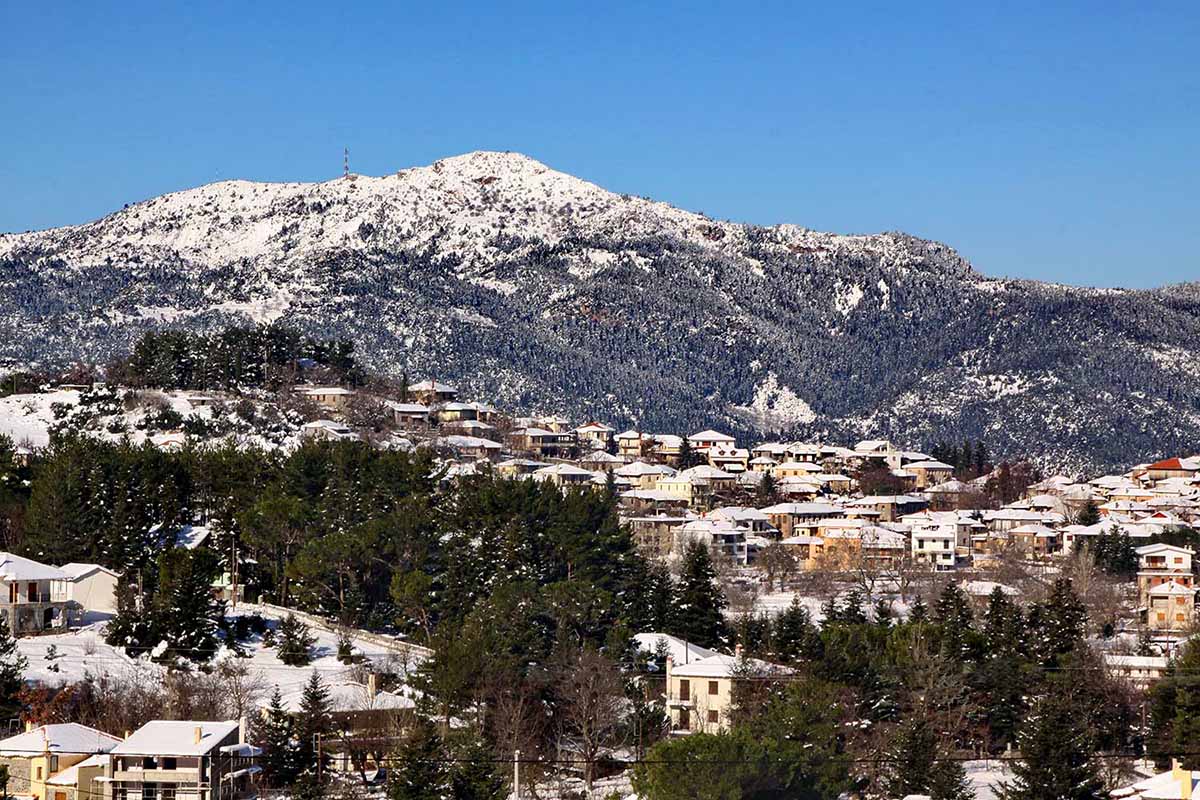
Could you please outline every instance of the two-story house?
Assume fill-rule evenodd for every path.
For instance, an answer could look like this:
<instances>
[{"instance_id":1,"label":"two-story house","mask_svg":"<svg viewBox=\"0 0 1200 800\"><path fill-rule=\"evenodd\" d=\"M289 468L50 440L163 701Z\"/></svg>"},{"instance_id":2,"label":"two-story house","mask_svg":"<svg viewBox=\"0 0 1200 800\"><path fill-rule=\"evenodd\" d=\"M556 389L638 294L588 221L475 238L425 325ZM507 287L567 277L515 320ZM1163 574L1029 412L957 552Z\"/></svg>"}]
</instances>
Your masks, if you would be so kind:
<instances>
[{"instance_id":1,"label":"two-story house","mask_svg":"<svg viewBox=\"0 0 1200 800\"><path fill-rule=\"evenodd\" d=\"M696 732L714 733L730 729L730 713L734 710L735 687L739 681L761 680L771 675L785 675L789 670L760 660L742 657L740 644L734 656L719 654L679 663L674 656L668 656L666 664L666 702L673 734L686 734Z\"/></svg>"},{"instance_id":2,"label":"two-story house","mask_svg":"<svg viewBox=\"0 0 1200 800\"><path fill-rule=\"evenodd\" d=\"M100 792L95 780L102 772L102 762L91 755L105 753L118 744L120 740L101 731L76 723L59 723L35 727L28 723L25 732L0 740L0 764L8 770L8 796L31 797L35 800L74 800L85 797L93 790L98 797Z\"/></svg>"},{"instance_id":3,"label":"two-story house","mask_svg":"<svg viewBox=\"0 0 1200 800\"><path fill-rule=\"evenodd\" d=\"M70 577L58 568L8 553L0 552L0 611L6 615L11 631L16 635L44 630L65 625L67 621L67 606L70 599L66 587Z\"/></svg>"},{"instance_id":4,"label":"two-story house","mask_svg":"<svg viewBox=\"0 0 1200 800\"><path fill-rule=\"evenodd\" d=\"M180 721L155 720L144 725L110 751L103 778L104 800L243 800L256 796L255 783L261 768L257 763L261 750L245 743L244 725L238 722Z\"/></svg>"}]
</instances>

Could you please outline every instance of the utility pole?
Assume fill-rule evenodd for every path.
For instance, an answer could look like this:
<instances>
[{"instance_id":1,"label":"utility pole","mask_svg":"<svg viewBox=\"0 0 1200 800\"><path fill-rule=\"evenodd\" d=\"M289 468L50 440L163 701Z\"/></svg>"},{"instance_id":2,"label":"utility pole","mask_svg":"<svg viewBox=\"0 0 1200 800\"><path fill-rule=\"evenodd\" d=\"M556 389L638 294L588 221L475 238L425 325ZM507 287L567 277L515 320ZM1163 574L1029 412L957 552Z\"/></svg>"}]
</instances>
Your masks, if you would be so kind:
<instances>
[{"instance_id":1,"label":"utility pole","mask_svg":"<svg viewBox=\"0 0 1200 800\"><path fill-rule=\"evenodd\" d=\"M349 178L348 155L348 147L344 149L344 169L343 178Z\"/></svg>"},{"instance_id":2,"label":"utility pole","mask_svg":"<svg viewBox=\"0 0 1200 800\"><path fill-rule=\"evenodd\" d=\"M231 605L233 610L236 610L238 599L238 585L239 575L237 546L238 542L236 532L232 537L231 592Z\"/></svg>"},{"instance_id":3,"label":"utility pole","mask_svg":"<svg viewBox=\"0 0 1200 800\"><path fill-rule=\"evenodd\" d=\"M521 796L520 777L519 769L520 765L520 757L521 751L518 749L514 751L513 764L513 774L514 796L515 800L520 800Z\"/></svg>"}]
</instances>

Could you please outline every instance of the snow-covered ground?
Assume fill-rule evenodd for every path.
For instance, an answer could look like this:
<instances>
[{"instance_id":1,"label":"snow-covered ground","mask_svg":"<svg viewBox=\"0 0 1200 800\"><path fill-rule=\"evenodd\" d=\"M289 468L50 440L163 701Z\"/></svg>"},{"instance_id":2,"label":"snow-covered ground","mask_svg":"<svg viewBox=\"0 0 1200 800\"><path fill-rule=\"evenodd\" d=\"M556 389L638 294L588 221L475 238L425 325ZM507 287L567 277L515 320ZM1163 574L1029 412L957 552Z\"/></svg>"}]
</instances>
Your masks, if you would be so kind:
<instances>
[{"instance_id":1,"label":"snow-covered ground","mask_svg":"<svg viewBox=\"0 0 1200 800\"><path fill-rule=\"evenodd\" d=\"M274 687L278 685L286 705L298 702L301 691L314 672L318 672L331 692L335 707L345 709L373 708L363 685L367 671L384 671L404 674L419 664L420 656L405 656L403 645L385 646L381 637L351 631L351 637L356 653L366 658L363 666L347 666L337 660L337 633L312 625L311 630L316 639L312 663L303 667L291 667L280 662L274 649L264 646L258 635L243 643L248 657L239 660L249 668L250 676L261 691L260 703L267 702ZM27 679L51 685L63 685L103 675L119 678L163 675L166 669L145 657L132 658L103 640L107 622L101 621L69 632L18 639L18 647L28 660ZM237 614L261 614L272 626L281 617L277 611L243 603ZM214 660L239 659L232 651L221 649ZM45 658L52 647L58 655L52 661ZM389 696L388 701L394 707L404 701Z\"/></svg>"},{"instance_id":2,"label":"snow-covered ground","mask_svg":"<svg viewBox=\"0 0 1200 800\"><path fill-rule=\"evenodd\" d=\"M56 403L64 403L77 406L80 392L72 390L59 390L51 392L35 394L17 394L0 398L0 434L9 436L16 444L33 448L46 446L49 441L49 429L54 420L51 406Z\"/></svg>"}]
</instances>

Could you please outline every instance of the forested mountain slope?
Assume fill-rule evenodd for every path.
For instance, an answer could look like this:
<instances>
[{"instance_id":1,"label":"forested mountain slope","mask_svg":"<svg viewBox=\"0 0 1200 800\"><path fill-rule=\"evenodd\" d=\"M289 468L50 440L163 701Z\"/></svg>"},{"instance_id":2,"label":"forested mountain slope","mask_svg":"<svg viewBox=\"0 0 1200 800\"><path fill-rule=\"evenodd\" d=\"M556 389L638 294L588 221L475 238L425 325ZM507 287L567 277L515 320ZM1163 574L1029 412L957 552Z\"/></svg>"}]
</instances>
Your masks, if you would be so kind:
<instances>
[{"instance_id":1,"label":"forested mountain slope","mask_svg":"<svg viewBox=\"0 0 1200 800\"><path fill-rule=\"evenodd\" d=\"M12 365L104 359L123 352L142 331L166 325L213 329L240 320L283 321L313 335L354 340L362 363L379 371L460 382L473 394L512 408L553 411L678 432L713 426L744 432L837 436L891 436L915 446L953 437L983 439L998 454L1035 454L1054 467L1116 465L1200 447L1200 295L1194 285L1151 291L1098 290L985 278L947 246L898 233L846 237L790 226L764 227L723 222L636 197L617 195L516 154L477 152L382 177L354 176L318 184L223 182L147 200L85 225L0 237L0 357Z\"/></svg>"}]
</instances>

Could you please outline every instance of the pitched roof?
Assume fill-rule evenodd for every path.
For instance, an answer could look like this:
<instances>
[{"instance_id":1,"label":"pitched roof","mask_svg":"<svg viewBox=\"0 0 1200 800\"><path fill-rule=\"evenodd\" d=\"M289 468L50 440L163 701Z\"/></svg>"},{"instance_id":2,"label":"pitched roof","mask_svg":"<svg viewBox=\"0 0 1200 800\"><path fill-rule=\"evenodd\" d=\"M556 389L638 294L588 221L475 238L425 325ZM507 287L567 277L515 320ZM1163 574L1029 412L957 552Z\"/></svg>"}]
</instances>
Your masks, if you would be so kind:
<instances>
[{"instance_id":1,"label":"pitched roof","mask_svg":"<svg viewBox=\"0 0 1200 800\"><path fill-rule=\"evenodd\" d=\"M177 721L155 720L145 724L130 736L111 750L112 754L143 755L203 755L215 748L228 736L238 730L240 724L235 721L222 722L202 721ZM200 729L200 741L196 742L196 728Z\"/></svg>"},{"instance_id":2,"label":"pitched roof","mask_svg":"<svg viewBox=\"0 0 1200 800\"><path fill-rule=\"evenodd\" d=\"M118 738L79 723L59 723L46 725L0 740L0 756L33 756L47 752L69 754L82 754L108 751L122 741Z\"/></svg>"},{"instance_id":3,"label":"pitched roof","mask_svg":"<svg viewBox=\"0 0 1200 800\"><path fill-rule=\"evenodd\" d=\"M0 552L0 578L11 581L16 580L68 580L67 574L57 568L5 552Z\"/></svg>"}]
</instances>

